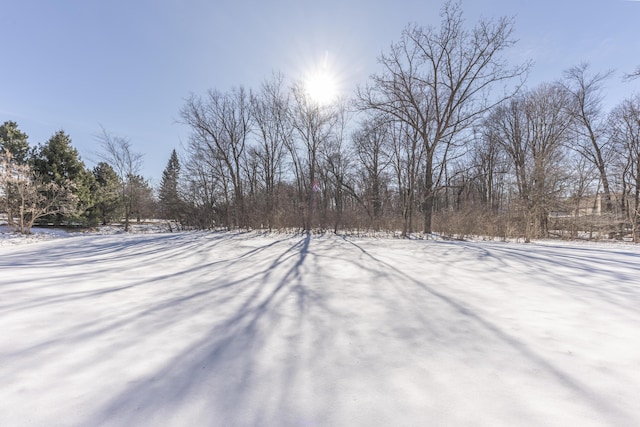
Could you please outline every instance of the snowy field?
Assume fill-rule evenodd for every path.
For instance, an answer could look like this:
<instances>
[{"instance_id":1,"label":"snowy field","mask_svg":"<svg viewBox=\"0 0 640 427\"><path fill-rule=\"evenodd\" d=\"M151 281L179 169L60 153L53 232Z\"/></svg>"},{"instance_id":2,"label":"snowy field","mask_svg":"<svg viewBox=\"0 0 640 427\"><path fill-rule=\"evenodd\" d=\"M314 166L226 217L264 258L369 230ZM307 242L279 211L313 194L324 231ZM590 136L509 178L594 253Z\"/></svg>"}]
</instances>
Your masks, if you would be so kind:
<instances>
[{"instance_id":1,"label":"snowy field","mask_svg":"<svg viewBox=\"0 0 640 427\"><path fill-rule=\"evenodd\" d=\"M524 244L482 243L239 233L193 233L167 234L75 235L22 244L0 244L0 426L575 426L640 426L640 247L629 245L547 243Z\"/></svg>"}]
</instances>

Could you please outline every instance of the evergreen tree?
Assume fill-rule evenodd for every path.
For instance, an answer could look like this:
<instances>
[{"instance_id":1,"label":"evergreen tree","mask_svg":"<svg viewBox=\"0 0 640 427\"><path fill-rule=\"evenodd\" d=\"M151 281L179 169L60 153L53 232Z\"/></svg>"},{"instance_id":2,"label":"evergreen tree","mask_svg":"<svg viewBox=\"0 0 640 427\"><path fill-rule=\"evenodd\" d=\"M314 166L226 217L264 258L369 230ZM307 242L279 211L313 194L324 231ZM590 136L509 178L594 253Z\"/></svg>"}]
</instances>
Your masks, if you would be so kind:
<instances>
[{"instance_id":1,"label":"evergreen tree","mask_svg":"<svg viewBox=\"0 0 640 427\"><path fill-rule=\"evenodd\" d=\"M152 189L147 180L145 180L141 175L134 175L129 178L129 182L131 187L131 194L130 203L131 201L130 211L135 217L138 224L143 218L147 219L156 217L157 203Z\"/></svg>"},{"instance_id":2,"label":"evergreen tree","mask_svg":"<svg viewBox=\"0 0 640 427\"><path fill-rule=\"evenodd\" d=\"M86 219L86 213L93 205L91 190L93 175L86 168L79 156L78 152L71 144L71 138L62 129L53 135L45 144L39 146L35 151L32 161L35 172L40 176L44 183L54 183L61 187L69 189L77 198L78 202L76 215L62 217L59 213L55 218L46 218L51 221L58 225L64 220L79 220L77 214L83 215L82 219Z\"/></svg>"},{"instance_id":3,"label":"evergreen tree","mask_svg":"<svg viewBox=\"0 0 640 427\"><path fill-rule=\"evenodd\" d=\"M29 137L25 133L19 130L16 122L10 121L5 121L0 127L0 153L7 151L11 154L13 161L19 164L24 164L28 158L29 146L27 141Z\"/></svg>"},{"instance_id":4,"label":"evergreen tree","mask_svg":"<svg viewBox=\"0 0 640 427\"><path fill-rule=\"evenodd\" d=\"M181 200L178 191L178 183L180 171L180 166L178 157L175 148L171 154L170 158L166 167L163 172L159 192L159 202L161 214L164 219L179 220L181 212Z\"/></svg>"},{"instance_id":5,"label":"evergreen tree","mask_svg":"<svg viewBox=\"0 0 640 427\"><path fill-rule=\"evenodd\" d=\"M94 178L94 184L92 188L92 192L94 199L94 214L99 218L102 225L106 225L111 222L117 219L122 209L122 201L120 195L121 181L118 175L108 163L104 162L100 162L92 171Z\"/></svg>"}]
</instances>

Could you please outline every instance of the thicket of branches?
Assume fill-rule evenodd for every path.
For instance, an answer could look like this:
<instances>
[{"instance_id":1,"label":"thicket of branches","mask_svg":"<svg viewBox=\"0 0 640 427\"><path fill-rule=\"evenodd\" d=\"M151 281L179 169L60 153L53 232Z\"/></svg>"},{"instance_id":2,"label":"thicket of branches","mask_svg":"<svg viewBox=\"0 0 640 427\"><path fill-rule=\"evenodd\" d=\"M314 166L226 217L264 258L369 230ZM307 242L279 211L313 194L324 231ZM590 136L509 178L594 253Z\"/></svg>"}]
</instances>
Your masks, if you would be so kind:
<instances>
[{"instance_id":1,"label":"thicket of branches","mask_svg":"<svg viewBox=\"0 0 640 427\"><path fill-rule=\"evenodd\" d=\"M514 22L508 19L483 20L468 29L459 4L449 2L442 8L440 28L409 26L390 50L378 59L382 70L356 91L355 98L322 105L311 100L301 82L290 82L280 75L271 76L255 91L240 87L227 92L213 91L187 99L181 111L181 119L193 131L179 163L174 157L167 166L159 193L166 192L168 216L188 226L213 227L298 228L305 231L349 229L397 230L403 237L413 232L533 238L558 234L575 238L583 231L593 237L631 234L638 240L640 181L640 96L631 96L608 114L602 107L602 92L611 72L593 74L586 63L569 69L559 80L529 89L522 86L531 64L508 65L503 56L515 43L511 37Z\"/></svg>"}]
</instances>

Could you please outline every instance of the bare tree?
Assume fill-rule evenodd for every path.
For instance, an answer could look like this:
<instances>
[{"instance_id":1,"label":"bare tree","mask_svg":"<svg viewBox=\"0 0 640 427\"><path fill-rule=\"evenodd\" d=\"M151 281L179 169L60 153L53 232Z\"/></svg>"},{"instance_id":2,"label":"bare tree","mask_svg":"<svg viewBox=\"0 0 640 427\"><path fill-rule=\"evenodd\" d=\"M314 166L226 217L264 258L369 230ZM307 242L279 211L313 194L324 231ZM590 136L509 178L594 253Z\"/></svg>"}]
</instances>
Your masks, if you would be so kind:
<instances>
[{"instance_id":1,"label":"bare tree","mask_svg":"<svg viewBox=\"0 0 640 427\"><path fill-rule=\"evenodd\" d=\"M192 132L192 144L200 145L202 149L208 150L212 156L219 159L224 166L233 192L233 224L238 227L246 225L246 216L243 183L243 158L247 144L247 139L251 131L252 123L250 100L249 94L241 87L226 94L213 90L209 90L206 99L192 95L186 102L181 111L181 116L185 124L190 125Z\"/></svg>"},{"instance_id":2,"label":"bare tree","mask_svg":"<svg viewBox=\"0 0 640 427\"><path fill-rule=\"evenodd\" d=\"M341 225L343 225L343 217L347 195L354 195L355 192L352 180L352 153L347 140L346 132L350 117L344 103L335 102L335 120L333 130L326 143L321 148L324 180L325 184L324 188L325 192L325 203L330 204L333 208L333 227L334 233L337 233Z\"/></svg>"},{"instance_id":3,"label":"bare tree","mask_svg":"<svg viewBox=\"0 0 640 427\"><path fill-rule=\"evenodd\" d=\"M611 152L607 130L606 116L602 109L602 91L604 82L612 75L613 71L589 75L589 64L584 63L564 71L564 80L562 84L570 97L573 122L572 128L577 142L574 147L580 154L597 168L602 187L606 213L612 212L613 208L610 187L607 170Z\"/></svg>"},{"instance_id":4,"label":"bare tree","mask_svg":"<svg viewBox=\"0 0 640 427\"><path fill-rule=\"evenodd\" d=\"M413 232L413 217L415 209L415 204L421 164L425 155L416 130L404 122L400 121L396 121L391 129L392 137L393 168L395 173L398 197L402 220L402 229L401 233L402 237L406 237Z\"/></svg>"},{"instance_id":5,"label":"bare tree","mask_svg":"<svg viewBox=\"0 0 640 427\"><path fill-rule=\"evenodd\" d=\"M185 165L184 181L180 183L179 189L185 211L183 212L185 224L203 229L211 228L219 222L226 222L227 208L221 204L220 200L228 200L228 193L223 178L225 174L216 172L220 166L216 159L211 157L208 151L200 150L198 145L190 144L187 148L187 161Z\"/></svg>"},{"instance_id":6,"label":"bare tree","mask_svg":"<svg viewBox=\"0 0 640 427\"><path fill-rule=\"evenodd\" d=\"M291 145L293 129L288 116L290 101L284 87L284 77L280 75L274 75L271 80L267 80L262 84L261 91L251 98L252 113L256 124L256 137L257 145L254 151L258 161L258 170L264 190L265 207L268 229L272 228L274 224L274 216L277 209L277 187L281 178L286 146Z\"/></svg>"},{"instance_id":7,"label":"bare tree","mask_svg":"<svg viewBox=\"0 0 640 427\"><path fill-rule=\"evenodd\" d=\"M473 179L477 182L482 202L491 212L497 213L502 203L505 189L505 176L508 171L508 161L504 150L496 139L496 135L489 132L479 136L471 150L471 167L473 170Z\"/></svg>"},{"instance_id":8,"label":"bare tree","mask_svg":"<svg viewBox=\"0 0 640 427\"><path fill-rule=\"evenodd\" d=\"M637 94L625 100L611 112L611 127L614 141L616 145L622 167L621 175L625 197L622 202L633 231L634 241L640 241L640 95ZM629 201L626 196L631 196Z\"/></svg>"},{"instance_id":9,"label":"bare tree","mask_svg":"<svg viewBox=\"0 0 640 427\"><path fill-rule=\"evenodd\" d=\"M304 216L304 229L309 233L314 225L314 213L319 200L318 194L323 184L319 180L319 169L321 149L329 140L337 119L334 105L322 105L311 100L302 84L298 83L293 88L293 100L290 112L291 122L294 129L296 138L288 147L293 160L300 196L305 207Z\"/></svg>"},{"instance_id":10,"label":"bare tree","mask_svg":"<svg viewBox=\"0 0 640 427\"><path fill-rule=\"evenodd\" d=\"M562 185L566 182L563 171L564 149L571 123L566 92L558 86L545 84L498 107L493 111L486 123L489 137L500 144L510 158L522 210L523 232L526 240L546 235L549 214L562 191Z\"/></svg>"},{"instance_id":11,"label":"bare tree","mask_svg":"<svg viewBox=\"0 0 640 427\"><path fill-rule=\"evenodd\" d=\"M379 61L383 68L383 72L373 76L370 87L358 91L359 104L361 108L382 111L409 125L416 133L425 152L423 168L423 192L424 233L430 233L435 189L441 171L434 171L438 151L444 159L458 136L470 128L477 119L494 106L513 95L520 85L513 90L491 91L501 84L507 84L515 79L524 77L530 67L530 63L510 68L500 56L504 51L514 45L515 41L511 38L513 23L511 19L501 18L496 21L481 20L471 31L465 29L460 4L448 1L441 11L441 25L439 29L431 27L410 26L403 32L400 42L393 44L389 53L381 56Z\"/></svg>"},{"instance_id":12,"label":"bare tree","mask_svg":"<svg viewBox=\"0 0 640 427\"><path fill-rule=\"evenodd\" d=\"M100 156L104 161L108 163L119 176L121 184L121 199L124 207L125 221L125 231L129 231L130 220L135 189L134 178L138 175L141 168L143 155L134 151L131 142L128 138L112 135L103 128L102 131L97 137L102 149Z\"/></svg>"},{"instance_id":13,"label":"bare tree","mask_svg":"<svg viewBox=\"0 0 640 427\"><path fill-rule=\"evenodd\" d=\"M596 197L592 205L585 204L585 199L590 200L586 196L591 195L593 190L592 184L598 175L595 165L583 156L577 153L573 153L576 158L569 174L566 209L571 215L568 221L564 221L565 229L569 229L571 238L578 238L578 231L589 231L589 238L593 238L594 224L595 226L594 216L589 215L589 207L593 213L597 208L597 204L598 198Z\"/></svg>"},{"instance_id":14,"label":"bare tree","mask_svg":"<svg viewBox=\"0 0 640 427\"><path fill-rule=\"evenodd\" d=\"M387 171L392 161L391 152L391 123L384 117L373 115L362 122L352 135L353 146L360 171L362 184L364 192L363 203L366 211L375 229L380 227L379 221L382 215L384 189L388 180Z\"/></svg>"}]
</instances>

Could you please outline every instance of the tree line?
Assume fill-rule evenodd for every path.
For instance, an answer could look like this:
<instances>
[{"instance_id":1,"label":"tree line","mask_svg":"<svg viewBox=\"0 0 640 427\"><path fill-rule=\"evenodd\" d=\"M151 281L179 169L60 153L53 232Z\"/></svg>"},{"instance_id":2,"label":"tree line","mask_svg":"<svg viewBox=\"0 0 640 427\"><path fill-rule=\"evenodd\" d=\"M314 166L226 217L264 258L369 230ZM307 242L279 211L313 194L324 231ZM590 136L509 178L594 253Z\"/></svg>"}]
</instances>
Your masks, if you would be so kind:
<instances>
[{"instance_id":1,"label":"tree line","mask_svg":"<svg viewBox=\"0 0 640 427\"><path fill-rule=\"evenodd\" d=\"M4 214L6 222L18 232L28 234L34 225L75 226L87 226L110 223L125 218L125 230L129 229L129 216L135 216L138 221L142 218L154 217L157 206L153 190L149 184L139 173L141 156L132 151L130 142L124 138L114 136L105 131L98 138L103 149L101 157L105 158L91 170L87 169L78 152L72 145L71 137L62 130L55 132L47 142L33 146L29 146L28 135L20 130L16 122L7 120L0 127L0 214Z\"/></svg>"},{"instance_id":2,"label":"tree line","mask_svg":"<svg viewBox=\"0 0 640 427\"><path fill-rule=\"evenodd\" d=\"M447 2L442 9L440 27L407 26L398 42L379 58L380 70L350 98L323 105L310 98L301 82L291 82L278 73L266 79L256 91L240 87L224 92L213 89L201 96L193 95L186 100L179 114L192 133L180 159L174 152L164 174L159 196L165 215L188 227L295 228L302 230L375 229L398 230L400 234L442 232L453 235L486 235L529 239L557 234L574 237L585 231L594 236L631 234L638 240L640 181L640 96L634 94L607 113L603 106L604 87L612 72L593 72L587 63L567 69L558 80L527 89L524 84L532 63L508 65L504 54L515 45L512 19L480 20L474 27L467 27L459 3Z\"/></svg>"},{"instance_id":3,"label":"tree line","mask_svg":"<svg viewBox=\"0 0 640 427\"><path fill-rule=\"evenodd\" d=\"M255 89L239 87L226 91L213 89L186 99L180 111L180 121L190 129L190 136L179 153L173 149L155 194L140 173L141 155L134 152L129 140L101 130L102 161L91 172L85 168L64 131L57 132L47 143L31 149L14 122L5 122L0 131L0 209L17 228L37 222L90 224L123 219L127 228L130 218L160 217L183 228L295 228L303 231L352 229L397 231L404 238L415 232L438 232L453 236L478 235L531 239L553 235L572 237L630 236L640 241L640 94L631 95L609 111L603 106L606 83L613 78L613 71L596 72L586 63L569 68L555 81L529 88L524 84L533 63L509 64L505 56L517 45L512 36L514 24L511 18L483 19L468 27L459 3L448 1L441 10L440 26L407 25L399 40L378 58L380 69L350 97L324 104L311 99L302 81L291 81L277 72ZM624 77L629 81L640 76L640 68Z\"/></svg>"}]
</instances>

